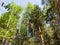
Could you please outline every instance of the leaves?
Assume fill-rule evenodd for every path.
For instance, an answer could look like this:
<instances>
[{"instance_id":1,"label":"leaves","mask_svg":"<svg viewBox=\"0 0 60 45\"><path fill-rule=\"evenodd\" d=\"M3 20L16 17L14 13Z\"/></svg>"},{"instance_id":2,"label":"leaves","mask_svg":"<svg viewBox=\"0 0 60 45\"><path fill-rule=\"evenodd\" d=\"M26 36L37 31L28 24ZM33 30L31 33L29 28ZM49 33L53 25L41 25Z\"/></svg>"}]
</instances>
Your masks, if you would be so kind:
<instances>
[{"instance_id":1,"label":"leaves","mask_svg":"<svg viewBox=\"0 0 60 45\"><path fill-rule=\"evenodd\" d=\"M17 26L18 20L19 19L19 14L22 12L22 7L17 5L15 3L10 3L10 4L8 4L7 6L4 7L9 9L9 11L3 14L2 15L0 19L0 30L1 32L0 32L0 37L7 38L7 39L11 39L12 36L15 36L15 33L16 33L16 26ZM9 24L7 28L7 24L9 22ZM10 19L10 22L9 22L9 19ZM15 14L15 15L14 15ZM10 17L11 16L11 17ZM11 18L11 19L10 18Z\"/></svg>"}]
</instances>

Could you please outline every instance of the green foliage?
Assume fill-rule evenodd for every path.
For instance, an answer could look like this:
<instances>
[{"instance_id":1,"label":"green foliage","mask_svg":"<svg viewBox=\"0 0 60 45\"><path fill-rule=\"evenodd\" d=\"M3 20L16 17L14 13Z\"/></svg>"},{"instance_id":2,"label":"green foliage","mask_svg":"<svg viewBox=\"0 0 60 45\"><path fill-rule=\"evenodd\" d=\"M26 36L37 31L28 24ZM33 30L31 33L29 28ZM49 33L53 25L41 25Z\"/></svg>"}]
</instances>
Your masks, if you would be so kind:
<instances>
[{"instance_id":1,"label":"green foliage","mask_svg":"<svg viewBox=\"0 0 60 45\"><path fill-rule=\"evenodd\" d=\"M28 29L27 25L29 24L29 20L32 20L34 26L33 29L37 29L38 32L39 28L41 28L41 30L46 32L50 39L55 36L53 35L55 30L56 32L57 30L57 34L60 39L60 29L58 31L58 28L60 28L59 26L60 25L55 25L56 23L54 22L59 21L60 21L59 19L60 17L59 16L57 17L53 17L53 18L50 22L50 27L46 27L46 23L43 22L48 20L46 19L49 19L49 15L54 16L51 14L57 13L55 12L53 11L55 10L52 10L55 6L55 2L54 1L50 1L50 5L44 7L44 8L42 11L38 5L33 5L29 2L25 10L25 13L23 15L22 22L20 26L20 31L22 38L26 36L27 34L27 29L28 31L27 27ZM18 21L19 17L20 18L19 14L20 15L23 9L22 7L17 5L13 2L9 4L4 7L9 10L5 13L1 15L3 16L0 17L0 37L6 38L11 40L12 37L13 39L16 33L16 28ZM43 2L44 4L44 1L42 0ZM48 10L50 9L51 7L51 10ZM7 23L8 24L8 28L7 25ZM47 14L48 13L50 14ZM57 14L57 15L58 15L59 14ZM10 17L10 16L11 16L12 17ZM9 20L10 19L10 22ZM8 23L9 22L9 25ZM54 30L54 31L53 32L53 30ZM46 37L47 37L47 36L46 35Z\"/></svg>"},{"instance_id":2,"label":"green foliage","mask_svg":"<svg viewBox=\"0 0 60 45\"><path fill-rule=\"evenodd\" d=\"M27 25L23 24L21 24L20 30L22 37L26 36L27 34Z\"/></svg>"},{"instance_id":3,"label":"green foliage","mask_svg":"<svg viewBox=\"0 0 60 45\"><path fill-rule=\"evenodd\" d=\"M9 17L10 13L9 15L9 12L7 12L3 14L0 19L0 27L5 28L6 28Z\"/></svg>"},{"instance_id":4,"label":"green foliage","mask_svg":"<svg viewBox=\"0 0 60 45\"><path fill-rule=\"evenodd\" d=\"M44 22L45 19L44 19L44 16L42 11L38 5L34 5L32 6L33 8L29 7L29 5L27 5L27 9L26 12L24 12L28 14L28 18L29 18L29 20L32 20L35 26L36 25L36 27L34 28L38 27L44 24L42 22ZM30 12L28 12L29 10ZM40 25L40 24L42 24ZM29 8L28 8L29 7Z\"/></svg>"},{"instance_id":5,"label":"green foliage","mask_svg":"<svg viewBox=\"0 0 60 45\"><path fill-rule=\"evenodd\" d=\"M56 1L52 0L50 1L50 5L52 6L53 9L55 6L55 2Z\"/></svg>"},{"instance_id":6,"label":"green foliage","mask_svg":"<svg viewBox=\"0 0 60 45\"><path fill-rule=\"evenodd\" d=\"M24 14L24 17L28 18L29 16L29 15L34 8L34 5L33 5L29 2L25 10L26 10Z\"/></svg>"},{"instance_id":7,"label":"green foliage","mask_svg":"<svg viewBox=\"0 0 60 45\"><path fill-rule=\"evenodd\" d=\"M7 7L4 7L9 9L8 12L7 12L3 14L2 15L0 19L0 29L1 33L0 31L0 37L6 38L9 39L14 38L16 31L16 26L18 22L19 16L19 15L22 11L23 10L21 6L16 5L15 3L10 3L12 4L8 4ZM7 23L8 24L8 28L7 25ZM11 16L12 17L10 17L10 16ZM10 19L10 22L9 20ZM9 25L8 23L9 22Z\"/></svg>"},{"instance_id":8,"label":"green foliage","mask_svg":"<svg viewBox=\"0 0 60 45\"><path fill-rule=\"evenodd\" d=\"M22 9L23 11L22 7L17 5L13 2L5 6L5 8L8 8L10 12L13 10L13 14L17 14L21 13Z\"/></svg>"}]
</instances>

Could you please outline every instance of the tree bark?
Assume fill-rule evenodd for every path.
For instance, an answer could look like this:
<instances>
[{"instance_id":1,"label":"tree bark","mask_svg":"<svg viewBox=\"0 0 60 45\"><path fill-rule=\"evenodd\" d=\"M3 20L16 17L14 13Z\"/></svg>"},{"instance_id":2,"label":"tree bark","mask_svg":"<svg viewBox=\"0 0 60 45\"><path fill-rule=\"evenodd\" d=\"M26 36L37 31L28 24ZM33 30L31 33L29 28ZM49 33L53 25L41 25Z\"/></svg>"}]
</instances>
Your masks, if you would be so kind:
<instances>
[{"instance_id":1,"label":"tree bark","mask_svg":"<svg viewBox=\"0 0 60 45\"><path fill-rule=\"evenodd\" d=\"M3 38L2 45L5 45L6 43L6 39Z\"/></svg>"},{"instance_id":2,"label":"tree bark","mask_svg":"<svg viewBox=\"0 0 60 45\"><path fill-rule=\"evenodd\" d=\"M44 45L44 38L42 33L41 36L41 40L42 44L40 45ZM39 29L40 32L42 32L41 27Z\"/></svg>"}]
</instances>

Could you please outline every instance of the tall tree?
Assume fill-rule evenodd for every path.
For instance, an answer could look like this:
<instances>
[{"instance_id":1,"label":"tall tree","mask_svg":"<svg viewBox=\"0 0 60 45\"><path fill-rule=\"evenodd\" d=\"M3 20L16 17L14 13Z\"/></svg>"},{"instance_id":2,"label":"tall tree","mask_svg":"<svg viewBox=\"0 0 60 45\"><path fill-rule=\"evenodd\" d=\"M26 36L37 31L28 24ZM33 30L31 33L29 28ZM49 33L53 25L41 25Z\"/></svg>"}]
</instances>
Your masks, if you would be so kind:
<instances>
[{"instance_id":1,"label":"tall tree","mask_svg":"<svg viewBox=\"0 0 60 45\"><path fill-rule=\"evenodd\" d=\"M39 36L38 33L39 31L41 33L40 38L41 36L42 44L44 45L43 36L42 37L43 32L42 34L43 31L44 19L45 21L44 16L40 8L38 7L40 6L34 5L33 4L32 8L29 6L27 6L27 8L26 12L28 16L29 20L32 20L29 22L33 21L32 22L34 26L34 29L37 35L35 36ZM27 12L27 10L28 10L28 11ZM37 37L37 39L38 39L38 38Z\"/></svg>"},{"instance_id":2,"label":"tall tree","mask_svg":"<svg viewBox=\"0 0 60 45\"><path fill-rule=\"evenodd\" d=\"M17 5L13 2L14 3L11 3L5 6L5 8L9 9L7 10L9 11L3 14L2 15L0 19L0 25L1 23L0 27L1 31L0 33L0 37L3 37L4 39L8 39L8 41L10 41L14 40L14 38L16 31L16 26L18 22L19 16L19 15L22 11L22 7Z\"/></svg>"}]
</instances>

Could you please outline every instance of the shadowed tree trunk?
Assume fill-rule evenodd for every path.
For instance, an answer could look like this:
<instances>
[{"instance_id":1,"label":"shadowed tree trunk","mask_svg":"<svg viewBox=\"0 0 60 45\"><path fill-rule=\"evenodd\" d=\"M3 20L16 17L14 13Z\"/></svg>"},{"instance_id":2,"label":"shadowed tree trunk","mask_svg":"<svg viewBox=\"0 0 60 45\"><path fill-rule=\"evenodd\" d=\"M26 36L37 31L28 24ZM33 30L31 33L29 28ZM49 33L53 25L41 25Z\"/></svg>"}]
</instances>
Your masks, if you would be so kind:
<instances>
[{"instance_id":1,"label":"shadowed tree trunk","mask_svg":"<svg viewBox=\"0 0 60 45\"><path fill-rule=\"evenodd\" d=\"M44 45L44 41L43 32L42 34L43 29L40 27L42 26L40 21L36 19L34 22L35 30L36 28L36 34L37 32L36 36L37 42L39 40L40 41L40 45ZM39 34L40 32L40 36ZM39 38L39 39L38 40L38 38Z\"/></svg>"},{"instance_id":2,"label":"shadowed tree trunk","mask_svg":"<svg viewBox=\"0 0 60 45\"><path fill-rule=\"evenodd\" d=\"M6 43L6 39L3 38L3 40L2 45L5 45Z\"/></svg>"}]
</instances>

